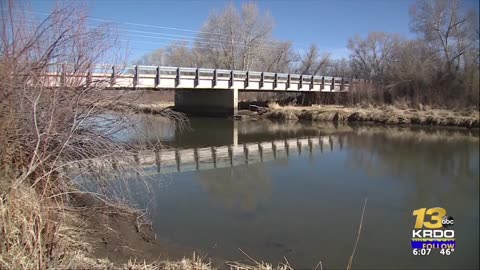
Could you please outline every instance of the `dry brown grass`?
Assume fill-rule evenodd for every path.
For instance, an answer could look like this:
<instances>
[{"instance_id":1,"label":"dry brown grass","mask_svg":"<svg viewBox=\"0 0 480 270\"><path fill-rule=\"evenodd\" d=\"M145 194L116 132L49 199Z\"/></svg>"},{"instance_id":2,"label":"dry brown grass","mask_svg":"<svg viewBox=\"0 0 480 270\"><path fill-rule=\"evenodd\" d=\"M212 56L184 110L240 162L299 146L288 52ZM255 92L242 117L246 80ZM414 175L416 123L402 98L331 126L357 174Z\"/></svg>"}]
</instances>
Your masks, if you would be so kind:
<instances>
[{"instance_id":1,"label":"dry brown grass","mask_svg":"<svg viewBox=\"0 0 480 270\"><path fill-rule=\"evenodd\" d=\"M294 270L290 265L289 261L285 256L284 258L285 262L280 262L275 268L272 264L262 261L258 261L253 258L246 253L241 249L239 249L249 260L250 263L245 263L234 261L227 261L226 263L230 268L232 270Z\"/></svg>"},{"instance_id":2,"label":"dry brown grass","mask_svg":"<svg viewBox=\"0 0 480 270\"><path fill-rule=\"evenodd\" d=\"M2 197L0 201L0 233L1 245L0 268L5 269L40 269L46 267L48 260L47 243L53 241L52 235L48 235L48 240L45 236L55 227L53 218L47 217L48 213L41 206L38 200L38 196L34 190L20 187L9 191L9 193L2 193Z\"/></svg>"},{"instance_id":3,"label":"dry brown grass","mask_svg":"<svg viewBox=\"0 0 480 270\"><path fill-rule=\"evenodd\" d=\"M59 268L70 268L72 262L79 261L85 261L85 252L89 249L89 245L81 241L78 234L71 228L67 227L64 221L65 217L62 205L42 198L32 187L23 184L18 187L14 187L7 191L1 189L0 212L0 240L0 269L36 269Z\"/></svg>"},{"instance_id":4,"label":"dry brown grass","mask_svg":"<svg viewBox=\"0 0 480 270\"><path fill-rule=\"evenodd\" d=\"M401 124L435 125L442 126L452 126L472 128L478 128L480 123L479 120L479 113L477 109L473 108L459 110L433 109L426 106L420 106L417 108L401 107L390 105L376 106L368 105L349 107L338 105L318 105L306 107L288 106L281 106L275 103L269 104L269 110L264 116L271 119L292 120L296 120L300 119L316 121L355 122L371 122L396 125Z\"/></svg>"},{"instance_id":5,"label":"dry brown grass","mask_svg":"<svg viewBox=\"0 0 480 270\"><path fill-rule=\"evenodd\" d=\"M195 254L190 258L185 258L175 261L165 260L148 263L144 261L130 260L126 263L121 265L115 264L105 258L97 258L91 255L93 248L90 243L85 242L83 237L87 232L73 226L72 219L79 219L76 215L63 209L63 204L53 204L49 201L41 198L35 189L26 185L22 185L16 188L8 190L0 190L0 246L0 269L104 269L153 270L208 270L213 269L210 262L205 262L204 258ZM120 211L125 211L113 206L111 210Z\"/></svg>"}]
</instances>

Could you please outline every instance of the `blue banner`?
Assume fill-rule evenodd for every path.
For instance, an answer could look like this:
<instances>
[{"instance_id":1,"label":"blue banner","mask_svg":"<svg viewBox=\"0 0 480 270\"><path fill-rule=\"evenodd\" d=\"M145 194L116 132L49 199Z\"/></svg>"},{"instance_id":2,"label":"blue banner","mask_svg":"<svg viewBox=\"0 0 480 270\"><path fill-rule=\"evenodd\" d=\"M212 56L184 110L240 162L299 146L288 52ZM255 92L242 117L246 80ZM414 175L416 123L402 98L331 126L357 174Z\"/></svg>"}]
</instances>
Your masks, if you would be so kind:
<instances>
[{"instance_id":1,"label":"blue banner","mask_svg":"<svg viewBox=\"0 0 480 270\"><path fill-rule=\"evenodd\" d=\"M451 249L455 248L455 240L449 240L445 241L439 240L419 241L416 241L412 240L411 242L412 248L421 249L425 248L438 249Z\"/></svg>"}]
</instances>

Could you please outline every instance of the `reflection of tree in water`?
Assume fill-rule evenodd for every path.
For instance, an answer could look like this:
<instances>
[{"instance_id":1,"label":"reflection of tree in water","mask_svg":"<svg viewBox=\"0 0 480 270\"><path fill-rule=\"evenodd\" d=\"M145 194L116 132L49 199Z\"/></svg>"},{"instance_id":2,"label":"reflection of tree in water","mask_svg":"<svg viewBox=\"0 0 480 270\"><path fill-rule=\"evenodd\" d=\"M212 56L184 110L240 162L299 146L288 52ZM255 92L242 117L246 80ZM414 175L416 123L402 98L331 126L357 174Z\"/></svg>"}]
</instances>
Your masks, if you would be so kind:
<instances>
[{"instance_id":1,"label":"reflection of tree in water","mask_svg":"<svg viewBox=\"0 0 480 270\"><path fill-rule=\"evenodd\" d=\"M119 142L127 142L143 146L147 145L149 147L169 141L173 139L178 130L184 130L185 122L175 121L168 118L156 115L140 114L127 117L128 124L126 127L111 135L113 139ZM117 115L112 117L118 117Z\"/></svg>"},{"instance_id":2,"label":"reflection of tree in water","mask_svg":"<svg viewBox=\"0 0 480 270\"><path fill-rule=\"evenodd\" d=\"M362 169L369 175L389 175L398 178L414 179L419 202L426 200L429 193L448 197L454 194L462 194L471 187L478 191L478 185L479 171L478 167L479 157L479 145L477 136L467 136L453 132L443 131L428 132L424 131L414 131L409 129L389 128L377 128L367 129L357 129L355 133L346 137L349 151L347 162L349 166Z\"/></svg>"},{"instance_id":3,"label":"reflection of tree in water","mask_svg":"<svg viewBox=\"0 0 480 270\"><path fill-rule=\"evenodd\" d=\"M241 166L218 170L199 171L199 179L202 186L212 196L219 200L228 208L237 208L242 211L247 212L255 212L260 202L265 200L271 195L272 189L272 185L270 175L266 174L263 166L258 164L249 166Z\"/></svg>"},{"instance_id":4,"label":"reflection of tree in water","mask_svg":"<svg viewBox=\"0 0 480 270\"><path fill-rule=\"evenodd\" d=\"M135 126L131 127L132 131L131 137L130 139L134 141L137 140L141 141L145 141L148 143L158 143L161 141L166 141L171 140L175 136L176 124L175 122L167 118L163 117L148 115L140 115L135 118L136 123Z\"/></svg>"}]
</instances>

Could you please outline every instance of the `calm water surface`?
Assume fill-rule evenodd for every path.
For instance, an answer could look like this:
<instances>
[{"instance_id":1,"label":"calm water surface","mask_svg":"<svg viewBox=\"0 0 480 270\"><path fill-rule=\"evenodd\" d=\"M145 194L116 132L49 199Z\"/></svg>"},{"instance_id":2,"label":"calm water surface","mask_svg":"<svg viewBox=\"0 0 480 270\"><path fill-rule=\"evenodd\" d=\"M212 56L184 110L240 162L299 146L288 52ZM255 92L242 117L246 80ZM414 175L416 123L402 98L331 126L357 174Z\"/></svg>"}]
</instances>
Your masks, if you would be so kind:
<instances>
[{"instance_id":1,"label":"calm water surface","mask_svg":"<svg viewBox=\"0 0 480 270\"><path fill-rule=\"evenodd\" d=\"M214 146L215 150L230 145L241 147L248 144L290 141L289 153L278 148L274 158L271 149L264 149L261 158L258 151L251 151L248 164L242 160L243 156L235 156L232 166L218 162L213 167L208 158L196 168L185 171L153 174L144 181L127 181L130 194L139 206L148 209L156 232L160 238L190 255L193 250L212 257L214 261L247 259L240 249L256 259L276 263L286 257L293 267L313 269L320 259L325 269L345 268L354 245L365 199L368 198L362 231L353 264L353 269L444 268L454 269L479 267L479 131L467 131L415 128L391 128L375 126L335 126L331 124L293 123L274 123L266 121L236 122L224 119L191 118L191 128L183 131L176 130L166 123L153 120L143 127L147 136L160 137L168 146L179 149L191 149ZM413 256L410 241L415 219L412 213L415 208L445 207L448 214L454 217L457 246L453 256L440 256L436 250L429 257ZM299 145L290 142L307 138L316 143Z\"/></svg>"}]
</instances>

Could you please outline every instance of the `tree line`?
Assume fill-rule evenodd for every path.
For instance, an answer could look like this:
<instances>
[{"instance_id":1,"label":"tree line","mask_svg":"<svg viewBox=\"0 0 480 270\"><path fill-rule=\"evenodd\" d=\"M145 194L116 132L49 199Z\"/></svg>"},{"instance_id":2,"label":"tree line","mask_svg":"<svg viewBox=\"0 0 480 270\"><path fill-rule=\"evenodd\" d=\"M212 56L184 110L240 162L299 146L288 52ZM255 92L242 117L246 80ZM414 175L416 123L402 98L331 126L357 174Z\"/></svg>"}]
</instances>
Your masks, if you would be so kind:
<instances>
[{"instance_id":1,"label":"tree line","mask_svg":"<svg viewBox=\"0 0 480 270\"><path fill-rule=\"evenodd\" d=\"M231 4L221 11L211 13L203 25L193 43L177 42L143 56L135 64L211 68L295 73L310 75L320 75L361 79L374 82L368 86L356 90L364 92L354 102L385 103L405 102L411 104L429 104L439 106L479 106L479 32L478 13L474 10L468 10L461 0L418 0L410 9L410 28L416 38L409 39L394 33L380 32L370 32L366 37L356 36L349 39L347 43L349 58L333 59L329 52L321 52L314 43L304 52L295 51L291 41L276 40L272 35L274 24L272 16L267 12L261 13L256 4L252 2L243 4L240 10Z\"/></svg>"}]
</instances>

